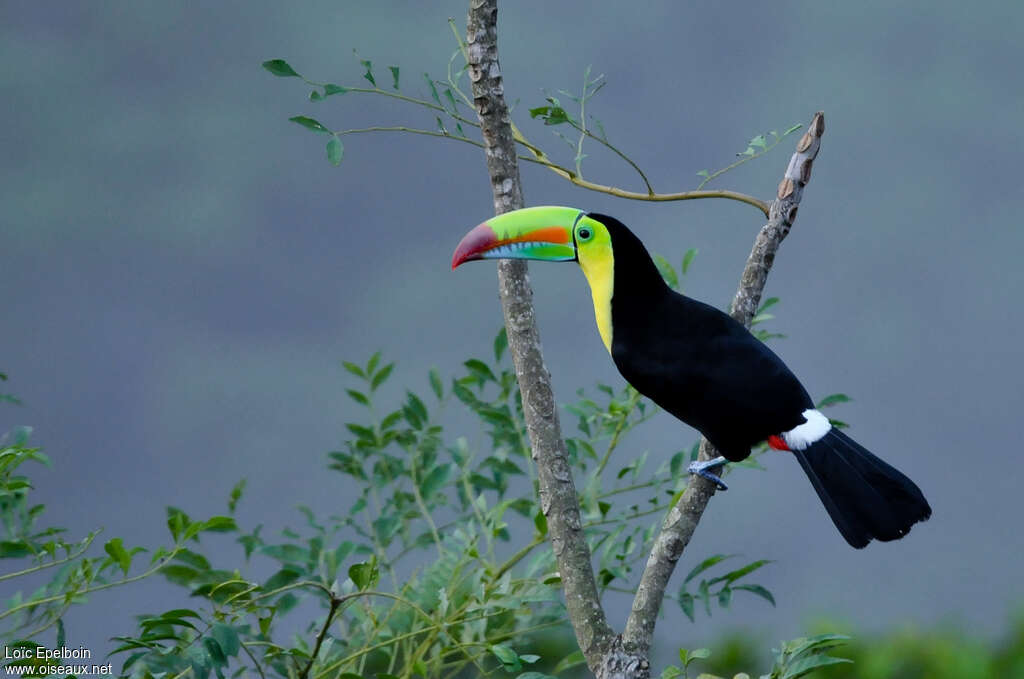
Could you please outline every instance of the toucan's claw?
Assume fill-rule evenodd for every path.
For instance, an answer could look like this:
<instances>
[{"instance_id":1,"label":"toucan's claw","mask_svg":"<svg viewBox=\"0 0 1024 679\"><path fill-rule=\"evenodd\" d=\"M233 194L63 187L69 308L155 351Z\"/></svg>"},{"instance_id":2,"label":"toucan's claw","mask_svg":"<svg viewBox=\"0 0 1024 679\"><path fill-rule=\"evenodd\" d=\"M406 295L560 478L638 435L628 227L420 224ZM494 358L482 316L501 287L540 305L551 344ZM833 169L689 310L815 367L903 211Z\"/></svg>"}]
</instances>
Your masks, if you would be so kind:
<instances>
[{"instance_id":1,"label":"toucan's claw","mask_svg":"<svg viewBox=\"0 0 1024 679\"><path fill-rule=\"evenodd\" d=\"M720 477L708 470L712 468L724 466L727 461L724 457L720 456L711 460L701 461L692 461L688 467L688 471L692 474L695 474L711 481L716 484L717 489L723 491L728 490L728 486L724 483Z\"/></svg>"}]
</instances>

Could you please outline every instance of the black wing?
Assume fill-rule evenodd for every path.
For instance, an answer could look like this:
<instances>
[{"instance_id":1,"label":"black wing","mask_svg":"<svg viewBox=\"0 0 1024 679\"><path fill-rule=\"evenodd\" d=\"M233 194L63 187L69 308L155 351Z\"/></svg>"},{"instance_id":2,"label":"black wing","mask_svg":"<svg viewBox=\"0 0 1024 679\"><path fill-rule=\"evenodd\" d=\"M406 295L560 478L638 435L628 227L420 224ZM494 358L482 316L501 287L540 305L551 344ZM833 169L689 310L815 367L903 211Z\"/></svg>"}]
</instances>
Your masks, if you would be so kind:
<instances>
[{"instance_id":1,"label":"black wing","mask_svg":"<svg viewBox=\"0 0 1024 679\"><path fill-rule=\"evenodd\" d=\"M729 459L744 459L751 447L771 435L787 431L805 422L801 412L814 406L802 385L777 355L732 318L711 306L670 292L644 315L614 322L613 357L621 373L636 389L675 416L699 430Z\"/></svg>"}]
</instances>

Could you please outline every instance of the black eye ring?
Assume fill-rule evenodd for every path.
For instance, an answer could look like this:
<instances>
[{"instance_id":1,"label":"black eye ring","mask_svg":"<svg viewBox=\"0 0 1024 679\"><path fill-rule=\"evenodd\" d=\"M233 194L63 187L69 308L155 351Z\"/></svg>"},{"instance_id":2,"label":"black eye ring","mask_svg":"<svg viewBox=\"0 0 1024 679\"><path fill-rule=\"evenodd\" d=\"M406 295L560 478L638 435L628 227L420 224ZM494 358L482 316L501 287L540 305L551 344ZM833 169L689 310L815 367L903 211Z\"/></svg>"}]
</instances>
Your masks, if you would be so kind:
<instances>
[{"instance_id":1,"label":"black eye ring","mask_svg":"<svg viewBox=\"0 0 1024 679\"><path fill-rule=\"evenodd\" d=\"M592 233L590 229L586 227L581 227L578 232L578 236L580 240L585 241L591 239Z\"/></svg>"}]
</instances>

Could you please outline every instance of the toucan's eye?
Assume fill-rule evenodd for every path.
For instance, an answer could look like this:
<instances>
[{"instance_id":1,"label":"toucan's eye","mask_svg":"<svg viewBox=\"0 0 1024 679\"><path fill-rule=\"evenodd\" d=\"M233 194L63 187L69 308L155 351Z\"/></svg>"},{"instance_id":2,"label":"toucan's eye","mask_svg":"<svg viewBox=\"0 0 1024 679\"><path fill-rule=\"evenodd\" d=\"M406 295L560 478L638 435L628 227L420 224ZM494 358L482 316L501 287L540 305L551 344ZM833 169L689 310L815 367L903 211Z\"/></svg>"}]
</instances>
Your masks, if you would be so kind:
<instances>
[{"instance_id":1,"label":"toucan's eye","mask_svg":"<svg viewBox=\"0 0 1024 679\"><path fill-rule=\"evenodd\" d=\"M578 231L577 235L580 241L587 241L591 238L593 234L590 228L586 227L581 227Z\"/></svg>"}]
</instances>

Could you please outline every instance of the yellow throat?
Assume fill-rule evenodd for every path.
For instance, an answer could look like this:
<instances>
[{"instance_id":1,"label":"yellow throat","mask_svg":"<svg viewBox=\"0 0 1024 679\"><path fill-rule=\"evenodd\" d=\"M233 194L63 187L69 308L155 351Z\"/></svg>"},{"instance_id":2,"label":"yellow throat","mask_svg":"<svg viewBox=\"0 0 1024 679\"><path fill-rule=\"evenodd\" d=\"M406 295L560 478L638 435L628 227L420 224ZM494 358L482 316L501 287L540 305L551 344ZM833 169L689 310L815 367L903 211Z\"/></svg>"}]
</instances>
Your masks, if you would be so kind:
<instances>
[{"instance_id":1,"label":"yellow throat","mask_svg":"<svg viewBox=\"0 0 1024 679\"><path fill-rule=\"evenodd\" d=\"M607 350L611 354L613 335L611 313L611 305L614 283L614 258L608 233L602 229L605 239L595 238L595 241L579 248L578 255L579 263L587 279L591 290L596 322L602 340Z\"/></svg>"}]
</instances>

